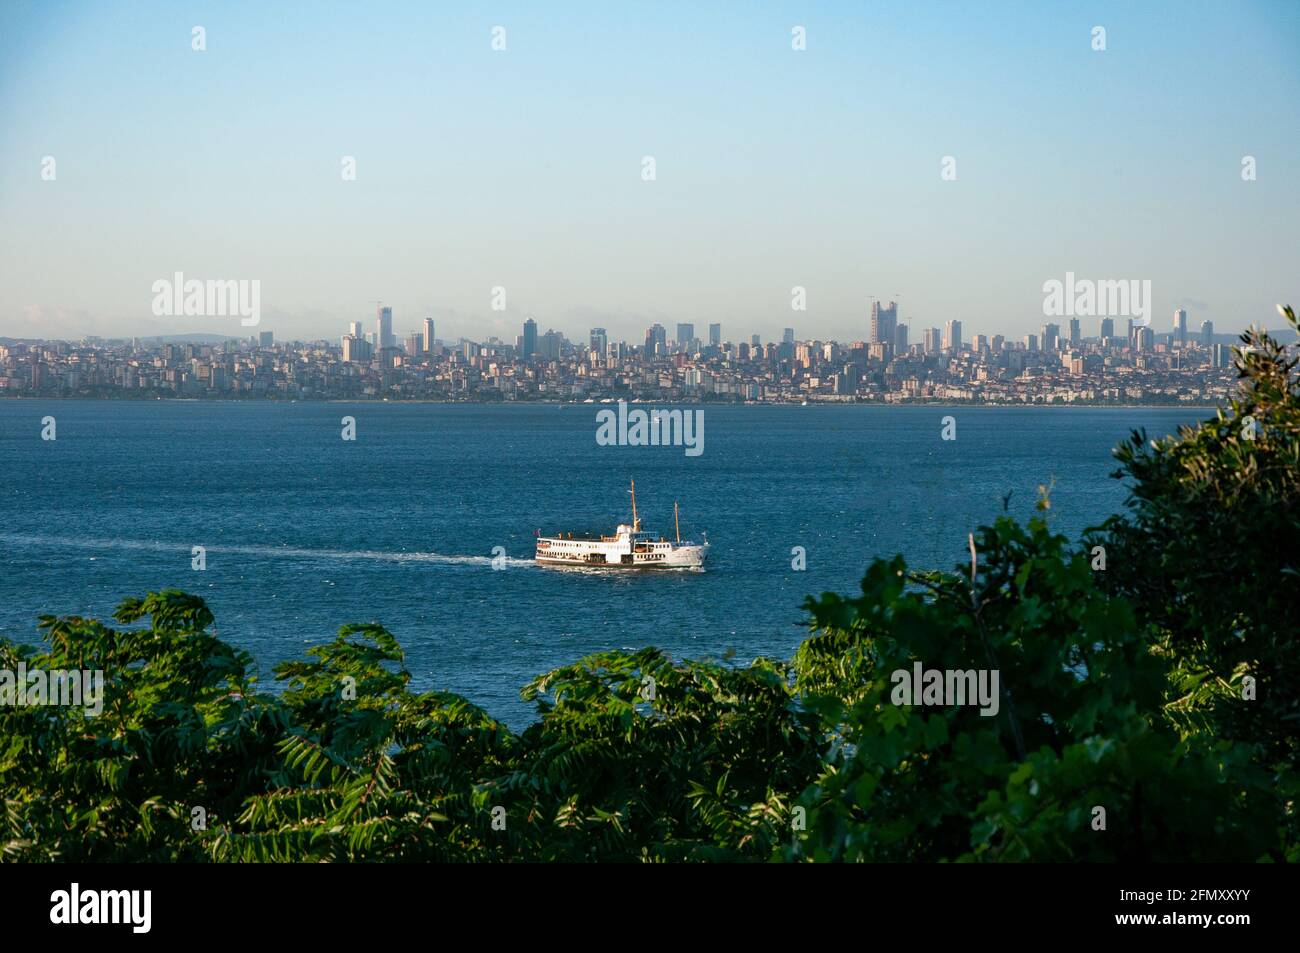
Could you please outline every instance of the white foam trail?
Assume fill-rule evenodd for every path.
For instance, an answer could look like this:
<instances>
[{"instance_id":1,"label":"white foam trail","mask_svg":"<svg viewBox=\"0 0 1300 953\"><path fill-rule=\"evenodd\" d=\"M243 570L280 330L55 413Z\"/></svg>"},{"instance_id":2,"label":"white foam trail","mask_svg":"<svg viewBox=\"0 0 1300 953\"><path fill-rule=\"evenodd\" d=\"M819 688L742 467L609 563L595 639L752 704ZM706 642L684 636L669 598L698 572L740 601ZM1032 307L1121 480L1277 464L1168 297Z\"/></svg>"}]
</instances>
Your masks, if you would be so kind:
<instances>
[{"instance_id":1,"label":"white foam trail","mask_svg":"<svg viewBox=\"0 0 1300 953\"><path fill-rule=\"evenodd\" d=\"M322 558L344 560L377 560L399 562L425 562L438 564L491 566L494 557L471 555L448 555L424 552L346 551L283 547L217 544L204 546L208 554L231 554L312 559ZM191 545L159 541L144 541L121 539L111 540L13 534L0 534L0 542L24 546L90 549L122 549L191 552ZM535 565L534 560L506 557L505 565L518 567Z\"/></svg>"}]
</instances>

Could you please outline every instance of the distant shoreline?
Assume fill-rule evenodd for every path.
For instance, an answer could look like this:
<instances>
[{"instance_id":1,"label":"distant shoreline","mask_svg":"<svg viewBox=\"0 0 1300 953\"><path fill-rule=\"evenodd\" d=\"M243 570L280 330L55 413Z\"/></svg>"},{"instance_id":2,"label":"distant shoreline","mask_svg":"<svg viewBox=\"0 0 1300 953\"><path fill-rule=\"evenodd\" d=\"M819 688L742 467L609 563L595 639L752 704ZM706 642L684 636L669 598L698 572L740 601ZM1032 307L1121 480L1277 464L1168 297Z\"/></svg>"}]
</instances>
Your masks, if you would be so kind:
<instances>
[{"instance_id":1,"label":"distant shoreline","mask_svg":"<svg viewBox=\"0 0 1300 953\"><path fill-rule=\"evenodd\" d=\"M1141 403L1077 401L1060 403L915 400L903 402L863 401L698 401L637 399L625 401L630 405L646 406L733 407L789 407L793 408L826 407L892 408L911 407L1020 409L1031 408L1056 409L1217 409L1227 404L1214 402ZM0 400L23 401L78 401L104 403L143 403L152 402L202 405L217 404L368 404L474 406L507 407L538 406L608 407L617 405L618 399L591 402L564 400L501 401L369 398L296 398L228 397L195 398L173 397L112 397L3 395Z\"/></svg>"}]
</instances>

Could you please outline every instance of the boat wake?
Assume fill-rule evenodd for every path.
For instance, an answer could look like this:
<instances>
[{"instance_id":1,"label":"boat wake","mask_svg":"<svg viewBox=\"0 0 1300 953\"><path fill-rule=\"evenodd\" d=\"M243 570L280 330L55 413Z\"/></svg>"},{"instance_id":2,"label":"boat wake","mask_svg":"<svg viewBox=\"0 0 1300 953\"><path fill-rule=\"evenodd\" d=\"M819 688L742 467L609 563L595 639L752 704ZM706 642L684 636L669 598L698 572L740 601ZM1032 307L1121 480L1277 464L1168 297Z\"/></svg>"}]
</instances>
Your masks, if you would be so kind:
<instances>
[{"instance_id":1,"label":"boat wake","mask_svg":"<svg viewBox=\"0 0 1300 953\"><path fill-rule=\"evenodd\" d=\"M308 559L369 560L400 562L421 562L450 565L492 566L494 557L474 555L449 555L429 552L355 551L248 545L205 545L206 554L227 554ZM191 545L161 541L144 541L124 539L90 539L78 537L39 536L16 534L0 534L0 543L35 548L66 548L90 550L107 550L120 549L191 553ZM534 560L505 557L505 566L515 567L534 566Z\"/></svg>"}]
</instances>

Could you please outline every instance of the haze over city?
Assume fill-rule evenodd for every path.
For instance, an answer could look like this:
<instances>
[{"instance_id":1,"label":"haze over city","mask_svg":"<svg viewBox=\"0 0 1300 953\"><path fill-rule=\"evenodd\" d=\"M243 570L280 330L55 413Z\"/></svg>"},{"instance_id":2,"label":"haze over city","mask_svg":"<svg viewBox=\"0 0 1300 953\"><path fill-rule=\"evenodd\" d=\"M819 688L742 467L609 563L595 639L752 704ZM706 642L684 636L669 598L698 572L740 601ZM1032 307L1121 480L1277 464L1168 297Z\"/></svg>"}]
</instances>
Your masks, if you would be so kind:
<instances>
[{"instance_id":1,"label":"haze over city","mask_svg":"<svg viewBox=\"0 0 1300 953\"><path fill-rule=\"evenodd\" d=\"M1167 332L1175 307L1228 333L1256 320L1276 326L1275 302L1298 298L1290 226L1300 212L1300 159L1292 143L1300 98L1300 9L1292 4L1005 4L1003 15L961 4L748 5L724 11L661 3L631 12L588 3L545 12L514 4L476 12L387 3L382 23L344 3L268 9L249 3L64 6L7 2L0 14L0 336L38 338L247 332L235 318L156 317L151 284L178 271L198 278L260 281L262 325L281 339L336 338L351 321L372 322L377 299L392 307L399 336L434 317L440 337L514 340L525 317L581 341L594 325L621 339L640 340L649 324L722 323L729 338L777 340L792 325L801 339L866 340L872 296L899 300L899 319L918 331L959 318L968 332L1021 336L1043 324L1043 282L1076 275L1151 281L1153 326ZM793 287L806 288L807 311L791 311ZM492 310L493 288L505 288L504 310ZM807 49L792 49L794 28L803 27Z\"/></svg>"}]
</instances>

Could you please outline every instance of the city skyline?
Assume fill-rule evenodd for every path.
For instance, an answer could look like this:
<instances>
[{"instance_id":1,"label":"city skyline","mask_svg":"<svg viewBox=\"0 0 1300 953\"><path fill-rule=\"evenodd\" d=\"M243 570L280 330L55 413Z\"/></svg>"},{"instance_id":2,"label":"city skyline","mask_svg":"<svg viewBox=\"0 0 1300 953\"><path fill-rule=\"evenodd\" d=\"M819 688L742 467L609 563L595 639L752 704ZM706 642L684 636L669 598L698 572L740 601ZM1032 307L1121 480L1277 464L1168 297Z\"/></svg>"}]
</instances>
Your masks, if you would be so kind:
<instances>
[{"instance_id":1,"label":"city skyline","mask_svg":"<svg viewBox=\"0 0 1300 953\"><path fill-rule=\"evenodd\" d=\"M1226 399L1237 379L1231 335L1216 335L1210 320L1191 338L1183 308L1175 311L1172 330L1159 336L1146 319L1126 319L1122 338L1112 316L1099 320L1099 337L1084 336L1079 317L1071 317L1063 337L1060 323L1046 322L1017 342L1001 334L967 336L959 319L925 330L919 343L908 344L908 326L896 324L896 304L874 307L870 342L798 341L794 328L784 328L781 343L723 341L721 324L710 324L708 345L701 341L691 323L678 324L673 339L660 323L646 329L643 344L610 339L604 327L591 327L586 345L551 329L539 336L537 322L527 319L512 343L491 336L485 343L464 339L454 345L436 339L432 320L403 340L392 332L392 308L377 305L374 332L355 320L338 342L276 342L273 330L219 342L157 341L11 342L0 337L0 396L439 400L485 402L653 400L747 402L873 402L954 401L984 403L1212 403Z\"/></svg>"},{"instance_id":2,"label":"city skyline","mask_svg":"<svg viewBox=\"0 0 1300 953\"><path fill-rule=\"evenodd\" d=\"M243 331L150 313L151 282L179 271L204 279L260 281L263 324L298 339L328 338L385 299L401 336L432 317L446 338L514 335L525 316L575 337L596 326L630 342L651 324L731 327L775 340L792 324L833 340L866 339L871 297L896 300L912 335L959 319L966 333L1038 334L1044 282L1066 274L1151 281L1154 315L1186 309L1190 328L1208 318L1225 331L1272 319L1274 302L1299 298L1287 225L1300 214L1300 160L1288 140L1300 98L1300 70L1289 47L1300 29L1295 5L1091 4L1085 12L1019 5L996 9L839 4L802 12L761 6L742 15L669 4L631 19L593 4L546 12L508 5L489 14L396 4L373 30L350 29L350 7L323 3L292 22L245 2L179 14L166 4L72 8L13 3L0 11L0 209L0 337L65 338Z\"/></svg>"},{"instance_id":3,"label":"city skyline","mask_svg":"<svg viewBox=\"0 0 1300 953\"><path fill-rule=\"evenodd\" d=\"M1058 343L1071 344L1116 337L1116 329L1124 326L1126 339L1145 326L1125 316L1102 315L1088 319L1096 328L1092 334L1080 318L1070 318L1064 331L1059 323L1044 321L1038 331L1019 336L964 329L961 319L949 319L940 327L917 326L919 336L908 340L915 322L899 320L896 300L883 307L873 301L872 314L862 335L845 339L799 334L795 328L782 328L782 343L890 344L900 355L915 345L924 351L978 349L979 341L1000 340L1037 344L1048 350L1059 350ZM87 334L65 337L0 335L2 341L57 342L208 339L238 341L274 338L279 344L288 341L305 344L336 341L344 348L349 337L380 349L391 348L414 354L430 352L435 344L514 344L523 358L539 352L539 323L532 317L525 318L517 336L459 334L446 339L435 335L436 321L431 317L421 318L403 335L394 330L393 307L376 305L375 331L366 333L364 321L349 321L345 333L333 335L276 337L274 328L265 328L248 336L209 330L177 330L148 334ZM1253 324L1287 341L1290 331L1271 328L1269 320L1252 321L1241 327L1218 327L1208 317L1192 327L1185 308L1176 308L1170 324L1162 329L1158 321L1148 326L1154 340L1178 338L1181 344L1215 335L1234 341ZM674 347L694 343L699 351L707 342L694 332L694 324L678 322L675 335L669 337L666 326L656 323L645 329L645 346L651 347L655 340ZM569 346L576 346L586 337L594 348L597 337L605 344L614 342L635 348L637 338L613 338L604 327L593 327L577 332L548 327L543 337L552 334ZM741 331L734 337L723 332L721 322L708 323L708 347L747 343L756 346L763 342L762 334ZM877 325L878 310L886 318L882 328ZM682 338L682 328L690 329L690 336ZM775 334L766 339L775 344ZM1049 330L1054 339L1049 346Z\"/></svg>"}]
</instances>

